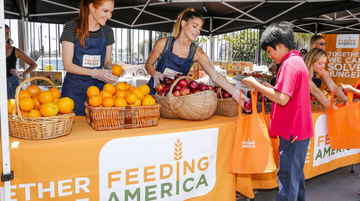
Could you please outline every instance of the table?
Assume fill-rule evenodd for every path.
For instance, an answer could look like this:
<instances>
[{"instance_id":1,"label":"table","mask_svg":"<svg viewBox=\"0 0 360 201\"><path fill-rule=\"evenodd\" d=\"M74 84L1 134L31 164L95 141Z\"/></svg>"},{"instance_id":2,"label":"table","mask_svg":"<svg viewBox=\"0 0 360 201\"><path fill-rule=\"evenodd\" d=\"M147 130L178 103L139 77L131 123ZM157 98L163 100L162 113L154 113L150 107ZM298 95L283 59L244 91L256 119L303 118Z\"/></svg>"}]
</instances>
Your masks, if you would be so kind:
<instances>
[{"instance_id":1,"label":"table","mask_svg":"<svg viewBox=\"0 0 360 201\"><path fill-rule=\"evenodd\" d=\"M54 139L36 141L19 139L11 137L10 142L11 168L15 174L12 184L12 199L33 201L42 200L52 201L129 200L185 200L195 201L202 200L235 200L235 189L249 197L253 196L253 189L263 189L277 187L276 172L264 174L240 175L231 174L227 171L235 134L237 117L224 117L215 115L211 119L203 121L191 121L171 119L159 119L159 125L155 127L109 131L94 131L86 122L85 117L76 117L72 130L70 135ZM311 140L305 167L306 178L310 178L337 168L360 162L360 149L334 151L330 149L330 145L327 137L326 116L321 112L313 112L315 135Z\"/></svg>"},{"instance_id":2,"label":"table","mask_svg":"<svg viewBox=\"0 0 360 201\"><path fill-rule=\"evenodd\" d=\"M326 116L325 112L313 111L312 116L314 124L314 137L310 141L304 168L305 178L308 179L316 176L333 170L337 168L355 164L360 162L360 149L350 149L332 150L330 147L330 143L327 131ZM278 187L276 172L259 174L245 175L237 175L236 184L236 189L245 195L250 198L254 198L253 189L269 189L273 188Z\"/></svg>"},{"instance_id":3,"label":"table","mask_svg":"<svg viewBox=\"0 0 360 201\"><path fill-rule=\"evenodd\" d=\"M11 182L12 188L12 199L23 200L45 200L49 201L58 200L79 201L102 200L145 200L235 200L235 175L227 172L231 153L236 125L235 118L215 116L208 120L202 121L192 121L165 119L160 118L158 126L154 127L100 132L92 129L86 122L85 117L76 117L72 130L70 135L54 139L35 141L10 137L11 168L14 172L14 178Z\"/></svg>"}]
</instances>

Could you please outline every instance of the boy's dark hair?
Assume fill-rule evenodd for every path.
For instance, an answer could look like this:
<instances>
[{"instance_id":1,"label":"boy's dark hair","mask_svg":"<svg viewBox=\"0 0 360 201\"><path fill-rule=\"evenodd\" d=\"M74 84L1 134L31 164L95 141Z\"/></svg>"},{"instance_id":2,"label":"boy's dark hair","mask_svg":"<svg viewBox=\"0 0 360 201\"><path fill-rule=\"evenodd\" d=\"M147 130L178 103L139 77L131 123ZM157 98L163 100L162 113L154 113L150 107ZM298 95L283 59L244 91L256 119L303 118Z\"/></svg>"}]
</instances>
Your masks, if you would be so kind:
<instances>
[{"instance_id":1,"label":"boy's dark hair","mask_svg":"<svg viewBox=\"0 0 360 201\"><path fill-rule=\"evenodd\" d=\"M292 50L296 48L296 44L292 28L292 24L290 22L282 21L280 22L273 23L266 28L261 37L260 42L260 46L263 50L267 51L266 50L269 45L271 48L276 49L276 45L281 44L282 44L290 50Z\"/></svg>"}]
</instances>

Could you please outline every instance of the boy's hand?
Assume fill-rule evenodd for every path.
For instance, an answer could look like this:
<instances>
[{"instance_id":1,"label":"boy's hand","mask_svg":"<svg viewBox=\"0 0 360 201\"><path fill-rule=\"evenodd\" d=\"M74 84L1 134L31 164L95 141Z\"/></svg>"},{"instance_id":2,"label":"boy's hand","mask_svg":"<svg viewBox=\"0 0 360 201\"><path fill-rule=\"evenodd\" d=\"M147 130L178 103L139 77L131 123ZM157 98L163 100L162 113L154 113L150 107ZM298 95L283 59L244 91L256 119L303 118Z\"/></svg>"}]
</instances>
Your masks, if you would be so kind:
<instances>
[{"instance_id":1,"label":"boy's hand","mask_svg":"<svg viewBox=\"0 0 360 201\"><path fill-rule=\"evenodd\" d=\"M353 91L355 88L350 85L345 84L341 83L340 82L340 87L341 85L340 90L341 88L346 92L353 92Z\"/></svg>"},{"instance_id":2,"label":"boy's hand","mask_svg":"<svg viewBox=\"0 0 360 201\"><path fill-rule=\"evenodd\" d=\"M257 88L257 85L259 85L259 82L253 77L249 77L242 80L244 83L245 83L248 88Z\"/></svg>"}]
</instances>

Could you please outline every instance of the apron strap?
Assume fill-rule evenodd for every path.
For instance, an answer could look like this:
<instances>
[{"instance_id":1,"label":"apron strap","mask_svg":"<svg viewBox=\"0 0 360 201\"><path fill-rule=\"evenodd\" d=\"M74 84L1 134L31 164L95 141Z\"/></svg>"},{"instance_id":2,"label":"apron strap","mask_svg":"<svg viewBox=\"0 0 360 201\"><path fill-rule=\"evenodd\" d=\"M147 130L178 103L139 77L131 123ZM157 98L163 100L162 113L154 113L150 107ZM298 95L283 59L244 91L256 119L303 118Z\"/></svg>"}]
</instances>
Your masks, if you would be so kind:
<instances>
[{"instance_id":1,"label":"apron strap","mask_svg":"<svg viewBox=\"0 0 360 201\"><path fill-rule=\"evenodd\" d=\"M165 51L169 49L172 44L174 40L174 37L172 36L168 37L167 37L165 45L162 52L159 57L156 63L156 68L157 66L157 65L161 59L165 52Z\"/></svg>"}]
</instances>

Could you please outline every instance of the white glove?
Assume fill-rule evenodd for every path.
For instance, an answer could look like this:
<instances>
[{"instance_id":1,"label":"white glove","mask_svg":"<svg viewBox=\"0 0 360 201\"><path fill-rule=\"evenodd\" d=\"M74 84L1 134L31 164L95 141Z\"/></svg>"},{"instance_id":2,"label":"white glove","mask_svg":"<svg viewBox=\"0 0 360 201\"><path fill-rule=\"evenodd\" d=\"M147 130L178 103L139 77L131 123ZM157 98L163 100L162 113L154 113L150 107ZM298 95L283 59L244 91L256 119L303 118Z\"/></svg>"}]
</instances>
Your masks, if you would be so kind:
<instances>
[{"instance_id":1,"label":"white glove","mask_svg":"<svg viewBox=\"0 0 360 201\"><path fill-rule=\"evenodd\" d=\"M19 72L15 69L11 69L10 71L13 76L17 76L20 80L21 79L23 78L23 74L21 73L17 73Z\"/></svg>"},{"instance_id":2,"label":"white glove","mask_svg":"<svg viewBox=\"0 0 360 201\"><path fill-rule=\"evenodd\" d=\"M240 93L241 95L241 100L242 98L241 103L241 107L247 112L248 112L250 111L246 111L244 108L244 106L245 102L249 102L251 100L242 93L239 91L241 90L237 89L236 90L233 95L233 97L232 95L233 99L237 101L238 104L239 102Z\"/></svg>"},{"instance_id":3,"label":"white glove","mask_svg":"<svg viewBox=\"0 0 360 201\"><path fill-rule=\"evenodd\" d=\"M157 73L153 76L154 78L154 87L156 87L159 83L160 85L161 80L162 82L164 78L168 76L166 75L165 75L159 72L155 72Z\"/></svg>"},{"instance_id":4,"label":"white glove","mask_svg":"<svg viewBox=\"0 0 360 201\"><path fill-rule=\"evenodd\" d=\"M91 76L92 78L97 79L106 83L113 83L113 84L117 82L119 78L118 76L113 75L111 70L107 69L95 69L97 68L93 69Z\"/></svg>"}]
</instances>

